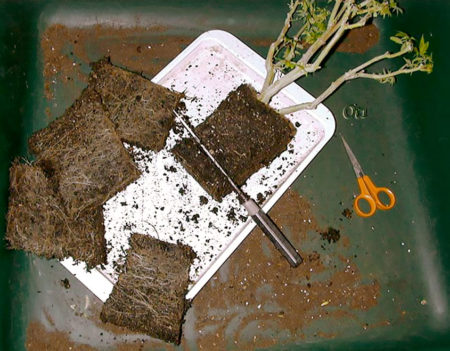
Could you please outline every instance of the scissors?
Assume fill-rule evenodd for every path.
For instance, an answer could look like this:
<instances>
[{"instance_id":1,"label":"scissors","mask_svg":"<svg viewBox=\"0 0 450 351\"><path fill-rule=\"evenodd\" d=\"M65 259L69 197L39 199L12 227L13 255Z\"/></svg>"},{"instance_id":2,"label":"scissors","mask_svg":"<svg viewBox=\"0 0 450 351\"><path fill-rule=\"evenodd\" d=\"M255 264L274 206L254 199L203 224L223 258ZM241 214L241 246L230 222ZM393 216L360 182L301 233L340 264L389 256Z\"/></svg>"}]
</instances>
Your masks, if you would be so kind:
<instances>
[{"instance_id":1,"label":"scissors","mask_svg":"<svg viewBox=\"0 0 450 351\"><path fill-rule=\"evenodd\" d=\"M376 187L369 176L365 175L360 165L352 151L342 135L341 136L344 146L351 162L360 188L361 194L356 197L354 201L354 209L357 214L362 217L369 217L373 215L377 209L384 210L388 210L394 207L396 201L394 193L389 189L385 187ZM368 203L370 208L368 212L364 212L359 205L359 204L363 199ZM387 195L389 199L389 203L385 204L381 202L378 195L382 193Z\"/></svg>"}]
</instances>

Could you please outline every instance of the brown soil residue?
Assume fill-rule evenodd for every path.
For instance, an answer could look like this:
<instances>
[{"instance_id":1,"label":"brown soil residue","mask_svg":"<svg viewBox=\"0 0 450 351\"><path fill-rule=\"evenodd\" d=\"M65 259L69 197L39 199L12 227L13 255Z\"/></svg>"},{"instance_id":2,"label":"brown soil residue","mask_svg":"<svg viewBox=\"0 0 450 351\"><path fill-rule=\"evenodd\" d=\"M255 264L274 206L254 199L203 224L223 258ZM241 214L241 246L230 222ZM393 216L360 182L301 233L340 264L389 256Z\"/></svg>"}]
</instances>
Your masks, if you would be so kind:
<instances>
[{"instance_id":1,"label":"brown soil residue","mask_svg":"<svg viewBox=\"0 0 450 351\"><path fill-rule=\"evenodd\" d=\"M278 334L282 333L290 335L288 342L292 342L307 336L303 330L316 321L323 319L356 319L356 311L367 310L376 305L380 292L380 287L377 281L362 284L362 276L355 263L345 257L335 257L330 268L330 254L315 252L300 252L305 260L298 268L291 268L284 258L269 244L270 256L263 254L262 244L268 241L258 229L252 233L229 259L229 274L226 280L217 273L192 302L197 318L196 328L200 334L198 345L200 349L211 350L220 350L230 346L230 337L239 349L251 349L279 344ZM270 213L275 222L284 230L288 229L297 247L308 237L307 233L317 235L318 227L308 203L293 191L288 191ZM256 323L256 330L252 340L247 340L242 331ZM320 335L332 338L337 334L319 331ZM230 333L229 324L237 321L239 325ZM327 278L321 278L326 271L330 272ZM214 326L214 331L210 332L211 326ZM272 339L265 336L273 334ZM326 260L321 255L328 256Z\"/></svg>"},{"instance_id":2,"label":"brown soil residue","mask_svg":"<svg viewBox=\"0 0 450 351\"><path fill-rule=\"evenodd\" d=\"M69 94L72 99L79 95L83 85L87 84L88 75L86 69L88 64L106 56L110 57L113 64L124 67L133 72L141 72L150 79L163 68L193 40L191 36L167 35L168 28L160 26L142 27L119 27L103 25L98 25L86 27L68 27L61 24L53 24L44 31L41 37L41 47L43 59L44 92L47 99L51 100L55 98L58 81L64 85L65 94ZM337 51L345 52L364 53L376 44L379 38L378 28L373 24L352 30L337 47ZM247 38L245 41L254 46L269 47L273 39L261 39ZM52 117L51 109L47 108L46 113L48 117Z\"/></svg>"},{"instance_id":3,"label":"brown soil residue","mask_svg":"<svg viewBox=\"0 0 450 351\"><path fill-rule=\"evenodd\" d=\"M25 347L27 351L98 351L98 348L85 344L73 342L70 338L70 333L63 331L46 329L42 323L34 321L28 325L26 337ZM137 340L133 342L118 343L107 349L113 351L135 351L152 350L156 349L161 350L172 351L176 348L171 344L166 344L160 341L146 340Z\"/></svg>"},{"instance_id":4,"label":"brown soil residue","mask_svg":"<svg viewBox=\"0 0 450 351\"><path fill-rule=\"evenodd\" d=\"M171 36L163 34L166 29L162 27L136 27L128 28L99 25L87 27L69 27L59 24L55 24L48 27L41 36L41 45L44 67L44 85L46 98L50 100L55 96L54 88L58 80L64 84L66 89L78 91L80 82L87 83L87 73L82 71L84 66L105 56L109 56L113 64L125 67L129 70L135 72L141 72L148 77L152 77L164 67L194 39L186 36Z\"/></svg>"},{"instance_id":5,"label":"brown soil residue","mask_svg":"<svg viewBox=\"0 0 450 351\"><path fill-rule=\"evenodd\" d=\"M366 52L371 48L378 42L379 38L379 31L375 24L370 24L363 27L353 29L350 31L348 33L342 42L337 46L337 51L343 52L356 53L362 54Z\"/></svg>"},{"instance_id":6,"label":"brown soil residue","mask_svg":"<svg viewBox=\"0 0 450 351\"><path fill-rule=\"evenodd\" d=\"M77 344L70 340L69 336L67 333L60 331L47 331L44 326L44 325L38 322L31 322L28 327L25 344L27 351L60 351L64 350L79 351L96 351L96 349L88 345L82 344Z\"/></svg>"}]
</instances>

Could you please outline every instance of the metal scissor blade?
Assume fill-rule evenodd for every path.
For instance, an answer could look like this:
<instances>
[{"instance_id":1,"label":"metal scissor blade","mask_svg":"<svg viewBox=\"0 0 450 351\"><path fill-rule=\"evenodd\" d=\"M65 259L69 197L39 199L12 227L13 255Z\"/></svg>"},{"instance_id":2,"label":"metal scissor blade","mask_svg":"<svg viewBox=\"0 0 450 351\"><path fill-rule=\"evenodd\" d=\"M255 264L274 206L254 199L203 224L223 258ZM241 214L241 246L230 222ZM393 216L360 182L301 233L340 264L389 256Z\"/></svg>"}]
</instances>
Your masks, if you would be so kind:
<instances>
[{"instance_id":1,"label":"metal scissor blade","mask_svg":"<svg viewBox=\"0 0 450 351\"><path fill-rule=\"evenodd\" d=\"M357 177L358 178L363 176L365 174L364 173L360 165L352 151L346 141L342 135L340 135L347 153L349 158L351 162L355 173Z\"/></svg>"}]
</instances>

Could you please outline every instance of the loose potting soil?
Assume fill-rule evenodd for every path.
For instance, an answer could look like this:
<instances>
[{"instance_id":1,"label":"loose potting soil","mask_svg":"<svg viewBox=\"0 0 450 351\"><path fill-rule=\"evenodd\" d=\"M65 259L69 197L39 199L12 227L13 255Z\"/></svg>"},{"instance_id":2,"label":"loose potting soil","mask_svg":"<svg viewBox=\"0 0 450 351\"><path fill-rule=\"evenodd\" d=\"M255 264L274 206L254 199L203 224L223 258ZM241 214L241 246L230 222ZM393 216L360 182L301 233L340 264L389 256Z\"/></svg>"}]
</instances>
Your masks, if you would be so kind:
<instances>
[{"instance_id":1,"label":"loose potting soil","mask_svg":"<svg viewBox=\"0 0 450 351\"><path fill-rule=\"evenodd\" d=\"M202 123L195 128L196 133L204 144L216 159L238 185L243 185L250 176L261 168L270 164L272 160L286 149L287 145L295 134L296 129L288 119L257 99L256 91L248 85L243 84L233 91L223 100L215 111ZM209 194L219 201L233 190L226 179L202 151L192 138L184 138L171 150L186 169L200 184Z\"/></svg>"},{"instance_id":2,"label":"loose potting soil","mask_svg":"<svg viewBox=\"0 0 450 351\"><path fill-rule=\"evenodd\" d=\"M48 258L54 258L63 259L70 256L76 260L85 261L88 267L94 267L99 264L106 263L106 243L104 237L104 231L102 208L98 207L84 212L75 222L65 214L60 197L54 189L53 185L40 167L30 164L20 164L16 161L10 169L10 188L9 209L7 215L7 226L6 237L10 248L24 250Z\"/></svg>"},{"instance_id":3,"label":"loose potting soil","mask_svg":"<svg viewBox=\"0 0 450 351\"><path fill-rule=\"evenodd\" d=\"M172 91L164 87L154 83L138 74L130 72L112 65L107 57L91 65L92 71L89 77L89 85L99 93L106 108L110 114L110 119L114 122L118 134L122 141L147 149L158 151L162 149L173 125L174 119L172 111L177 107L183 95Z\"/></svg>"},{"instance_id":4,"label":"loose potting soil","mask_svg":"<svg viewBox=\"0 0 450 351\"><path fill-rule=\"evenodd\" d=\"M37 156L38 162L55 180L66 210L70 217L75 218L85 209L98 207L119 191L138 178L140 174L121 142L115 131L114 124L109 120L108 115L103 106L99 94L92 89L86 88L75 102L62 116L53 122L47 127L33 134L29 140L29 149Z\"/></svg>"},{"instance_id":5,"label":"loose potting soil","mask_svg":"<svg viewBox=\"0 0 450 351\"><path fill-rule=\"evenodd\" d=\"M103 322L110 322L117 325L126 327L133 331L142 332L169 342L179 343L184 314L187 308L185 297L189 281L189 270L195 255L189 246L180 244L176 245L161 241L146 235L132 234L124 271L120 275L117 282L114 286L113 291L104 305L100 317Z\"/></svg>"}]
</instances>

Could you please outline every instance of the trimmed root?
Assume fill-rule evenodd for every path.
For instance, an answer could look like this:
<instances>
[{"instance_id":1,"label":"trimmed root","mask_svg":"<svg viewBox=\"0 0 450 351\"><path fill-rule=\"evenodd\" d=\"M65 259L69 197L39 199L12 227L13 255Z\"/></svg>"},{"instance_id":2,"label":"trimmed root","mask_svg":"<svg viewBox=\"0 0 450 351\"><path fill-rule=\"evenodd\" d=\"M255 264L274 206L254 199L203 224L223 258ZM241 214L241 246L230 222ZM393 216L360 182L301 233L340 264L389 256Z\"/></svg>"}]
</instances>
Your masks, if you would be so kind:
<instances>
[{"instance_id":1,"label":"trimmed root","mask_svg":"<svg viewBox=\"0 0 450 351\"><path fill-rule=\"evenodd\" d=\"M133 331L142 332L169 342L179 343L184 314L187 309L185 297L189 281L189 269L195 254L189 246L170 244L145 235L133 234L130 240L130 246L124 271L120 276L110 296L103 306L101 317L103 321L126 327Z\"/></svg>"}]
</instances>

